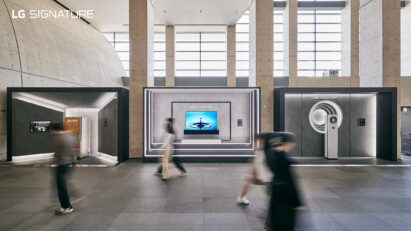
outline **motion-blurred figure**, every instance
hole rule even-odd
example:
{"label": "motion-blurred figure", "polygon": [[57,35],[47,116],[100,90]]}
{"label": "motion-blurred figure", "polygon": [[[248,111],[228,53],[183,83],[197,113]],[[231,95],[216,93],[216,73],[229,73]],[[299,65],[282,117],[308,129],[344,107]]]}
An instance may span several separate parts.
{"label": "motion-blurred figure", "polygon": [[284,231],[294,230],[295,225],[296,209],[297,207],[301,206],[301,202],[298,190],[294,178],[293,174],[290,168],[292,161],[287,157],[287,153],[294,148],[296,139],[294,133],[282,132],[275,132],[268,134],[263,134],[262,136],[265,140],[264,150],[267,164],[273,173],[273,177],[271,185],[269,189],[271,196],[266,223],[266,231],[273,231],[275,230]]}
{"label": "motion-blurred figure", "polygon": [[265,185],[265,183],[270,181],[272,177],[269,173],[271,171],[266,168],[264,149],[263,151],[264,143],[264,139],[257,135],[254,140],[255,149],[254,153],[255,157],[251,161],[251,169],[250,176],[246,180],[246,182],[237,200],[238,203],[244,205],[249,205],[250,201],[245,197],[250,191],[253,185]]}
{"label": "motion-blurred figure", "polygon": [[156,172],[155,171],[155,175],[161,175],[163,180],[166,180],[170,178],[169,173],[169,163],[170,157],[174,163],[176,167],[180,172],[180,176],[184,176],[187,175],[187,172],[183,165],[178,157],[173,156],[174,148],[175,135],[174,128],[173,123],[174,125],[174,119],[172,118],[167,118],[166,120],[166,124],[165,128],[166,132],[164,135],[163,145],[161,147],[162,151],[163,150],[162,154],[161,163]]}
{"label": "motion-blurred figure", "polygon": [[76,156],[74,150],[74,144],[75,138],[73,134],[69,131],[64,131],[59,124],[54,124],[54,125],[51,131],[52,135],[53,135],[52,144],[54,148],[54,160],[56,165],[55,172],[56,182],[59,200],[62,207],[55,211],[55,214],[58,215],[72,213],[74,210],[71,205],[68,191],[67,186],[66,177],[70,170],[71,165],[75,164],[76,160]]}

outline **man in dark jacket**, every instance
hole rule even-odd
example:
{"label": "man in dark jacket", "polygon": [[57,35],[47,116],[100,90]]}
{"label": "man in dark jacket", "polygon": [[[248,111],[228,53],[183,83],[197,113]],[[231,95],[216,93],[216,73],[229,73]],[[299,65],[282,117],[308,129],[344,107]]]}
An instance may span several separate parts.
{"label": "man in dark jacket", "polygon": [[264,134],[260,135],[265,139],[265,150],[266,162],[268,166],[273,173],[273,178],[269,189],[271,196],[266,224],[266,231],[273,231],[275,230],[284,231],[294,230],[295,223],[296,209],[297,207],[301,206],[301,203],[297,187],[292,173],[290,167],[292,163],[290,159],[285,154],[295,147],[295,134],[284,132],[273,132],[275,133]]}
{"label": "man in dark jacket", "polygon": [[55,169],[56,182],[59,200],[62,207],[55,211],[56,215],[68,214],[74,211],[73,207],[71,206],[66,180],[66,176],[70,170],[71,166],[76,162],[76,156],[74,150],[74,144],[75,140],[74,136],[72,132],[63,130],[59,124],[54,124],[51,132],[53,136],[52,140],[52,144],[54,148],[54,161],[57,166]]}

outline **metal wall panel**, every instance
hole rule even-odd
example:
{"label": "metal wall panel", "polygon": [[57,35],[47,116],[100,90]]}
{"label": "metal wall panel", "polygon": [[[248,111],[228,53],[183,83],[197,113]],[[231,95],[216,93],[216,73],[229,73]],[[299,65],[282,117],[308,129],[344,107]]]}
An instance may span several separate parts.
{"label": "metal wall panel", "polygon": [[[351,137],[350,135],[351,143],[350,151],[352,157],[359,157],[376,156],[376,128],[377,124],[376,105],[376,94],[361,94],[355,95],[354,93],[351,97]],[[358,122],[359,118],[365,119],[365,126],[360,126]]]}
{"label": "metal wall panel", "polygon": [[285,97],[285,113],[287,120],[286,118],[285,125],[285,131],[292,132],[297,135],[297,143],[295,148],[290,154],[291,156],[300,157],[301,157],[302,149],[302,142],[301,144],[302,136],[302,128],[301,124],[302,118],[302,114],[298,112],[302,111],[301,110],[301,94],[286,94]]}
{"label": "metal wall panel", "polygon": [[401,152],[404,154],[406,154],[411,155],[411,112],[401,112],[401,144],[402,144],[401,148]]}

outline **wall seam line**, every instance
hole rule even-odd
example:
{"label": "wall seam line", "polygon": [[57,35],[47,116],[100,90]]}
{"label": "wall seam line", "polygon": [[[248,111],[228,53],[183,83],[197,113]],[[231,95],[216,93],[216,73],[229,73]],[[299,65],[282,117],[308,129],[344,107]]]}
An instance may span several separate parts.
{"label": "wall seam line", "polygon": [[72,82],[58,79],[42,75],[31,73],[26,72],[22,71],[22,74],[25,74],[32,75],[44,78],[51,79],[57,81],[68,83],[73,84],[80,86],[88,87],[90,85],[85,85]]}
{"label": "wall seam line", "polygon": [[14,35],[15,40],[16,42],[17,50],[19,61],[20,68],[21,86],[24,87],[23,80],[23,71],[20,52],[20,49],[17,37],[16,32],[13,21],[10,14],[9,10],[5,1],[6,0],[3,0],[3,2],[5,6],[6,10],[10,20]]}
{"label": "wall seam line", "polygon": [[82,86],[88,87],[90,85],[85,85],[72,82],[63,80],[56,79],[51,77],[46,76],[32,73],[22,71],[9,68],[1,67],[0,65],[0,69],[16,72],[18,72],[24,74],[32,75],[44,78],[51,79],[62,82],[73,84],[77,85]]}
{"label": "wall seam line", "polygon": [[18,70],[17,70],[10,68],[0,66],[0,69],[2,69],[10,71],[19,72],[19,73],[22,71]]}

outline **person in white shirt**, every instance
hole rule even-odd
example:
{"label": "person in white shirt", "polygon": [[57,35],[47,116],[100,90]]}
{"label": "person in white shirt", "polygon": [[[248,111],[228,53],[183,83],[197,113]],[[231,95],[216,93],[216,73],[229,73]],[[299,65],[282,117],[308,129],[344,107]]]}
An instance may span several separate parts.
{"label": "person in white shirt", "polygon": [[264,146],[264,140],[260,136],[256,135],[254,142],[255,148],[254,152],[255,156],[251,162],[251,167],[250,176],[246,180],[246,182],[242,189],[241,193],[237,199],[238,204],[249,205],[250,201],[245,197],[251,191],[252,185],[264,185],[269,182],[272,176],[270,172],[265,163],[265,156],[263,148]]}
{"label": "person in white shirt", "polygon": [[161,164],[160,165],[155,173],[155,175],[163,176],[162,177],[162,179],[165,180],[169,179],[169,173],[168,169],[169,163],[170,158],[171,158],[175,165],[177,169],[181,172],[179,176],[186,176],[187,172],[183,165],[178,157],[173,156],[174,148],[175,134],[173,126],[174,120],[173,118],[167,118],[166,120],[167,122],[165,127],[166,131],[164,135],[163,141],[163,145],[161,146],[162,152]]}

